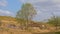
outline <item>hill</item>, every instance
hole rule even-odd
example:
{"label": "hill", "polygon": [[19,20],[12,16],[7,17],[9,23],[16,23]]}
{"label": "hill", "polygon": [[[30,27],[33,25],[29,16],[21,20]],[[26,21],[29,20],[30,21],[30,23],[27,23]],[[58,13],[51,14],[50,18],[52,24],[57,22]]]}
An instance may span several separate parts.
{"label": "hill", "polygon": [[13,21],[17,20],[13,17],[9,16],[0,16],[0,20],[7,20],[8,21],[9,20]]}
{"label": "hill", "polygon": [[[38,33],[36,34],[41,33],[54,32],[55,32],[55,27],[48,24],[39,22],[30,21],[29,20],[30,24],[28,24],[29,30],[22,30],[20,26],[19,25],[21,24],[18,23],[16,18],[9,16],[0,16],[0,34],[33,34]],[[22,22],[20,23],[24,22],[25,24],[25,21],[20,19],[19,22]],[[59,30],[60,32],[60,29]]]}

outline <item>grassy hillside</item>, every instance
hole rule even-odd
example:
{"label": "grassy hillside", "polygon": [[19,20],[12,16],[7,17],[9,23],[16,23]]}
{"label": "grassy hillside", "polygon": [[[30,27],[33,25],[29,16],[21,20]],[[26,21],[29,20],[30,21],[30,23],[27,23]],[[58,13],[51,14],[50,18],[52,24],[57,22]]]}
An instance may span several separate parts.
{"label": "grassy hillside", "polygon": [[[32,34],[30,32],[27,32],[25,30],[21,30],[21,29],[17,28],[17,26],[16,25],[18,25],[17,22],[16,18],[10,17],[10,16],[0,16],[0,23],[2,23],[2,25],[0,26],[0,34]],[[10,25],[10,26],[9,25]],[[9,26],[9,27],[8,26]],[[14,27],[13,27],[14,26]],[[15,27],[16,27],[16,28]]]}
{"label": "grassy hillside", "polygon": [[[13,17],[7,16],[0,16],[0,25],[2,22],[2,25],[0,27],[0,34],[37,34],[44,33],[44,34],[48,32],[52,32],[56,31],[53,29],[55,29],[53,25],[53,28],[52,25],[51,25],[44,23],[39,22],[29,21],[31,23],[27,26],[30,26],[28,31],[26,30],[21,30],[19,27],[20,23],[19,25],[20,21],[21,23],[24,22],[25,24],[25,21],[23,20],[19,20],[19,24],[17,21],[17,19]],[[44,25],[46,26],[46,29],[40,29],[41,27],[39,26]],[[39,27],[40,27],[40,28],[39,29]],[[60,30],[59,29],[59,31],[60,31]],[[50,33],[48,33],[48,34],[49,34]]]}
{"label": "grassy hillside", "polygon": [[16,25],[17,25],[17,23],[16,18],[15,18],[8,16],[0,16],[0,23],[1,27],[6,27],[11,24]]}
{"label": "grassy hillside", "polygon": [[9,16],[0,16],[0,20],[13,20],[11,21],[17,20],[13,17]]}

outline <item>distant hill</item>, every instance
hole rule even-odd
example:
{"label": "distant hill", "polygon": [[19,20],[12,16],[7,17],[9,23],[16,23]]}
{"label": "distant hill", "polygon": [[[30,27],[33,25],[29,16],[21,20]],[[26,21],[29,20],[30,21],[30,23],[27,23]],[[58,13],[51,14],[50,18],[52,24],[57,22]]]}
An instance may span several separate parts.
{"label": "distant hill", "polygon": [[10,24],[15,24],[16,26],[17,23],[16,18],[9,16],[0,16],[0,24],[1,22],[3,27],[4,26]]}
{"label": "distant hill", "polygon": [[8,16],[0,16],[0,20],[16,20],[14,17]]}

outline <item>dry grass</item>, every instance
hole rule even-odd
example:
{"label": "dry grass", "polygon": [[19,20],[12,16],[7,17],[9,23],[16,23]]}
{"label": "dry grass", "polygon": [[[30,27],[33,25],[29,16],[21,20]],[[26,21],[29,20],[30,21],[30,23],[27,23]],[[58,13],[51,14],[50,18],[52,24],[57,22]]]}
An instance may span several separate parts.
{"label": "dry grass", "polygon": [[[0,34],[26,34],[39,33],[43,33],[55,31],[56,30],[52,27],[49,27],[49,29],[41,29],[34,27],[36,28],[32,27],[34,28],[29,28],[29,30],[27,30],[27,31],[16,28],[8,28],[7,26],[8,24],[12,24],[18,26],[21,24],[17,24],[16,19],[12,18],[14,19],[10,18],[8,21],[9,16],[7,19],[7,17],[1,17],[0,19],[2,19],[2,25],[1,27],[0,25]],[[3,19],[1,18],[5,18]],[[60,30],[59,29],[59,31],[60,31]]]}

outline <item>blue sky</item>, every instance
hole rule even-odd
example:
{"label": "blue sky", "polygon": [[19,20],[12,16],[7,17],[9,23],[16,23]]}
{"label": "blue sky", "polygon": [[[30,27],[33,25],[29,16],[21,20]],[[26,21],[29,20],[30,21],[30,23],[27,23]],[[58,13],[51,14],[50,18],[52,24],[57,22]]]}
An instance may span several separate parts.
{"label": "blue sky", "polygon": [[[21,4],[19,0],[18,1],[16,0],[0,0],[1,4],[0,2],[0,11],[2,14],[0,15],[4,14],[2,15],[11,16],[15,16],[17,11],[19,10],[22,4],[22,2]],[[11,14],[6,14],[9,13]],[[7,11],[7,12],[6,13],[6,11]]]}
{"label": "blue sky", "polygon": [[22,4],[27,2],[28,3],[34,4],[33,5],[36,10],[37,10],[37,14],[34,18],[34,20],[39,21],[41,21],[51,17],[53,15],[51,14],[53,11],[54,15],[55,15],[59,16],[60,14],[60,0],[0,0],[0,15],[5,16],[15,16],[17,11],[21,9]]}

